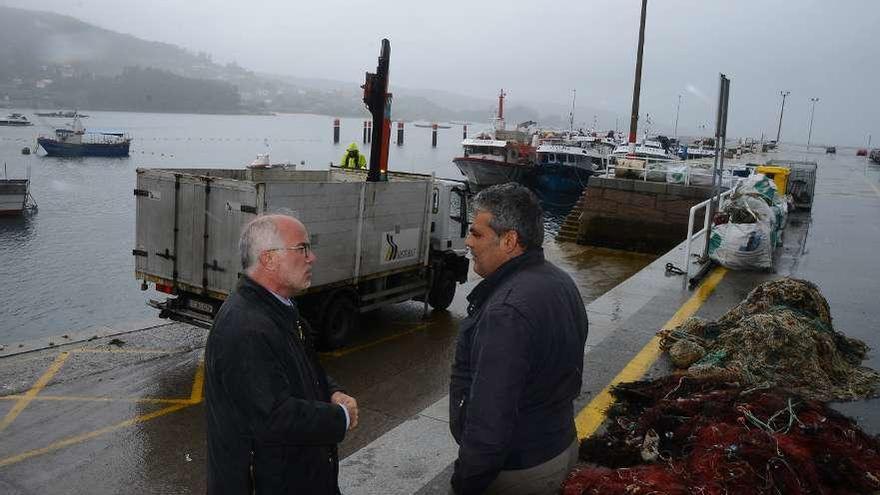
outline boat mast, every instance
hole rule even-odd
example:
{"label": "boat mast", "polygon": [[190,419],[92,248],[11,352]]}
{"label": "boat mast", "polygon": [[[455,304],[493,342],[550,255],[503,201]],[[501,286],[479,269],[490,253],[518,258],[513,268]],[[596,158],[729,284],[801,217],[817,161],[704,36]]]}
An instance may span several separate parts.
{"label": "boat mast", "polygon": [[631,123],[629,137],[629,153],[634,155],[636,142],[639,105],[642,65],[644,41],[644,36],[646,16],[646,8],[647,0],[642,0],[641,16],[636,64],[632,106]]}
{"label": "boat mast", "polygon": [[575,107],[576,93],[576,89],[572,89],[572,101],[570,113],[569,118],[569,125],[570,123],[569,132],[571,134],[573,134],[574,111]]}
{"label": "boat mast", "polygon": [[498,102],[498,111],[495,126],[496,130],[504,130],[504,118],[503,114],[504,106],[503,108],[504,100],[506,94],[502,88],[499,93]]}

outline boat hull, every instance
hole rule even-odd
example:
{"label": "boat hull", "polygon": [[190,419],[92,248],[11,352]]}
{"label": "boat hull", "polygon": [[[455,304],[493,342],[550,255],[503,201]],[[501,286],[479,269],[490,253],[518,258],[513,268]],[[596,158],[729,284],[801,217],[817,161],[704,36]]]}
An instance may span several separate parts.
{"label": "boat hull", "polygon": [[582,191],[587,186],[590,176],[594,175],[594,172],[584,169],[567,166],[543,166],[535,168],[534,180],[535,186],[540,189],[548,191],[564,193],[574,193]]}
{"label": "boat hull", "polygon": [[6,126],[21,127],[34,125],[30,122],[26,121],[22,122],[16,121],[0,121],[0,126]]}
{"label": "boat hull", "polygon": [[53,139],[43,138],[39,138],[38,143],[44,150],[48,156],[67,157],[80,157],[85,156],[108,157],[125,157],[129,156],[130,141],[118,143],[64,143]]}
{"label": "boat hull", "polygon": [[512,163],[485,159],[466,157],[453,158],[453,162],[467,179],[468,183],[478,188],[483,188],[498,184],[510,182],[520,182],[525,180],[528,176],[531,169],[529,165]]}

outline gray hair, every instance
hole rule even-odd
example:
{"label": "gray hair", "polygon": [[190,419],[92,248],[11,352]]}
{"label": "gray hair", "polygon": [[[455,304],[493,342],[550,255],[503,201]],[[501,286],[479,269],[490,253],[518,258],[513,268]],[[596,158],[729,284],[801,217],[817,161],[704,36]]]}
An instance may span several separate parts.
{"label": "gray hair", "polygon": [[260,254],[265,251],[281,245],[282,241],[280,235],[276,222],[276,216],[270,215],[261,215],[248,223],[242,232],[239,243],[239,248],[241,259],[242,268],[246,273],[250,275],[257,264]]}
{"label": "gray hair", "polygon": [[499,236],[508,231],[515,231],[518,236],[518,243],[526,250],[541,247],[544,237],[543,210],[536,196],[527,187],[511,182],[504,184],[494,185],[478,193],[473,201],[475,211],[487,212],[493,215],[489,225],[495,233]]}

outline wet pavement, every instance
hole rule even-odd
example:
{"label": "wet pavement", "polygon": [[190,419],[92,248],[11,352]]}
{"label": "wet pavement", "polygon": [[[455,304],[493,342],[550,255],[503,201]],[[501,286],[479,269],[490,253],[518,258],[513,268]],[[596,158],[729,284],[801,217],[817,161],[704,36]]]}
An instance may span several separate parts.
{"label": "wet pavement", "polygon": [[[143,331],[132,331],[131,325],[87,331],[53,339],[53,347],[35,351],[49,342],[5,346],[0,356],[0,493],[194,493],[204,492],[205,454],[204,410],[201,400],[201,360],[207,331],[177,323],[153,326]],[[681,277],[665,274],[665,262],[681,263],[682,247],[652,262],[653,257],[547,242],[546,255],[572,274],[581,289],[591,322],[582,393],[577,402],[579,432],[601,424],[600,404],[610,381],[667,372],[669,365],[650,350],[655,331],[693,314],[714,319],[742,299],[758,282],[789,274],[816,282],[829,301],[836,328],[877,348],[880,340],[875,331],[880,271],[876,247],[880,244],[880,167],[840,151],[840,156],[808,155],[820,163],[814,207],[810,215],[793,215],[775,273],[715,271],[699,291],[683,290]],[[341,444],[343,463],[341,481],[345,493],[446,493],[455,447],[447,433],[445,396],[458,322],[464,314],[464,297],[479,280],[472,274],[448,311],[431,312],[423,320],[421,304],[405,303],[366,315],[362,330],[350,347],[321,356],[327,370],[360,401],[362,425]],[[839,405],[872,433],[880,432],[880,413],[876,400]],[[866,365],[880,367],[877,350],[870,352]],[[772,157],[803,159],[802,153]]]}
{"label": "wet pavement", "polygon": [[[207,331],[197,327],[155,319],[141,322],[98,327],[19,344],[4,344],[0,357],[0,493],[199,493],[205,490],[205,446],[204,411],[201,399],[201,363]],[[430,311],[424,320],[422,304],[403,303],[364,315],[361,331],[347,348],[321,355],[324,367],[360,401],[360,427],[348,434],[339,451],[344,459],[443,399],[448,389],[449,369],[459,322],[466,308],[465,296],[480,279],[472,273],[467,283],[460,287],[449,311]],[[576,275],[586,304],[651,262],[655,257],[579,246],[558,245],[548,240],[547,256]]]}

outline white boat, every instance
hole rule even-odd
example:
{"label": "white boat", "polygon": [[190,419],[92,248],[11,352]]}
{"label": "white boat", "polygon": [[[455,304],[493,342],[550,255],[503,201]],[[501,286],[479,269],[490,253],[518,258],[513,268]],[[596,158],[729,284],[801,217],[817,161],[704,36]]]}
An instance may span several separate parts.
{"label": "white boat", "polygon": [[453,162],[471,185],[478,189],[501,183],[526,180],[533,168],[534,148],[530,143],[530,135],[522,127],[515,130],[506,130],[504,126],[503,111],[503,102],[505,94],[503,89],[499,96],[499,105],[492,132],[482,133],[475,138],[462,140],[463,155],[453,159]]}
{"label": "white boat", "polygon": [[0,126],[27,126],[34,125],[23,114],[17,113],[12,113],[4,119],[0,119]]}
{"label": "white boat", "polygon": [[634,151],[630,153],[630,145],[627,143],[619,145],[612,151],[611,156],[616,159],[632,158],[649,162],[658,162],[679,160],[679,158],[663,147],[659,141],[647,139],[645,139],[635,145]]}
{"label": "white boat", "polygon": [[701,146],[697,147],[692,147],[688,146],[682,151],[686,152],[686,159],[714,158],[715,154],[714,148],[705,148]]}
{"label": "white boat", "polygon": [[478,188],[514,181],[521,181],[525,179],[533,168],[530,155],[534,149],[530,145],[512,140],[499,140],[488,136],[484,138],[479,137],[462,141],[464,155],[453,159],[454,163],[470,184]]}

